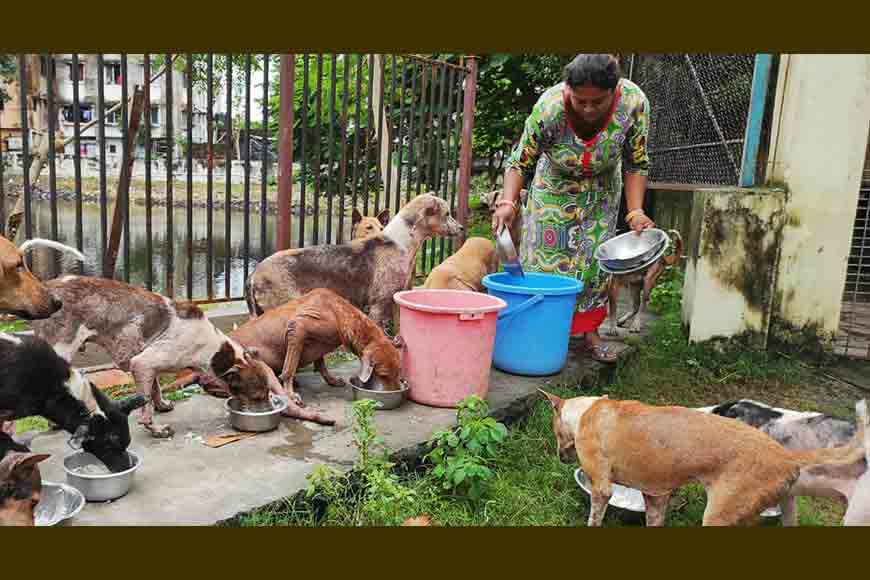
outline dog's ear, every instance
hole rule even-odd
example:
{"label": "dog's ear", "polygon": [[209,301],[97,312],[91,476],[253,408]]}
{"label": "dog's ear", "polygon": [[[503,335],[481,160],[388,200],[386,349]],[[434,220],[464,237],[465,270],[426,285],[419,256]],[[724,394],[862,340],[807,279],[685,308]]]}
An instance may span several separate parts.
{"label": "dog's ear", "polygon": [[361,357],[361,364],[359,373],[358,377],[362,384],[366,383],[370,380],[373,370],[373,366],[372,361],[370,355],[365,351]]}
{"label": "dog's ear", "polygon": [[440,214],[441,208],[438,197],[432,192],[430,192],[427,195],[431,196],[427,201],[425,206],[424,213],[427,217],[435,215]]}
{"label": "dog's ear", "polygon": [[538,391],[544,395],[550,402],[554,410],[561,411],[561,409],[564,404],[564,400],[557,396],[549,393],[539,388]]}
{"label": "dog's ear", "polygon": [[403,349],[405,345],[405,342],[401,335],[396,335],[392,340],[393,346],[398,349]]}
{"label": "dog's ear", "polygon": [[50,457],[50,454],[39,454],[11,451],[4,456],[0,463],[0,481],[8,479],[22,479],[30,476],[33,468],[40,462]]}
{"label": "dog's ear", "polygon": [[363,216],[362,215],[360,211],[356,208],[354,208],[352,214],[352,226],[354,226],[361,221]]}
{"label": "dog's ear", "polygon": [[385,227],[389,224],[389,209],[384,209],[378,214],[377,218],[380,223]]}
{"label": "dog's ear", "polygon": [[146,397],[142,394],[136,394],[126,399],[119,404],[119,411],[128,416],[133,411],[143,406],[147,403]]}

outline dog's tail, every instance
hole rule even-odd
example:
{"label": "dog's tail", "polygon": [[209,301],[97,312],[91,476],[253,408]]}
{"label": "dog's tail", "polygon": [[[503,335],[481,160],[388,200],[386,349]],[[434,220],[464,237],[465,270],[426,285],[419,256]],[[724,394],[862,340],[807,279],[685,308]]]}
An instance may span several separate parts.
{"label": "dog's tail", "polygon": [[866,400],[862,399],[856,405],[857,430],[851,441],[847,444],[839,447],[818,449],[803,451],[791,451],[792,457],[804,466],[815,465],[848,465],[867,458],[870,454],[868,446],[870,439],[868,418]]}
{"label": "dog's tail", "polygon": [[254,274],[252,273],[245,282],[245,298],[249,311],[250,317],[255,318],[263,314],[263,310],[256,301],[254,285],[253,282]]}
{"label": "dog's tail", "polygon": [[678,262],[682,257],[684,246],[683,240],[679,231],[675,229],[672,229],[667,231],[671,236],[674,243],[674,251],[673,255],[664,258],[664,262],[668,267]]}
{"label": "dog's tail", "polygon": [[28,240],[21,244],[19,248],[22,253],[25,253],[30,250],[37,247],[48,247],[63,252],[69,253],[75,256],[79,261],[84,262],[86,257],[76,249],[64,244],[55,241],[39,238],[33,238],[35,239]]}

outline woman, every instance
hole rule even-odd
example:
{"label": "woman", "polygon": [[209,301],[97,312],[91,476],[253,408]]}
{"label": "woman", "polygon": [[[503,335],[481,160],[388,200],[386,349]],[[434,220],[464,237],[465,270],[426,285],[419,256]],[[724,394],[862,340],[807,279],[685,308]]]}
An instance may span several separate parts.
{"label": "woman", "polygon": [[639,87],[621,76],[617,58],[606,54],[579,54],[564,68],[564,81],[543,92],[527,119],[521,140],[509,158],[502,199],[498,203],[492,219],[493,234],[511,226],[520,210],[519,196],[525,178],[533,176],[523,208],[524,231],[519,255],[525,270],[575,277],[584,283],[584,289],[578,299],[571,329],[571,336],[585,335],[584,345],[598,361],[614,362],[618,356],[601,338],[597,330],[607,314],[607,275],[600,271],[593,254],[598,245],[614,234],[624,178],[627,206],[626,223],[637,232],[655,225],[642,209],[649,163],[646,146],[649,121],[649,103]]}

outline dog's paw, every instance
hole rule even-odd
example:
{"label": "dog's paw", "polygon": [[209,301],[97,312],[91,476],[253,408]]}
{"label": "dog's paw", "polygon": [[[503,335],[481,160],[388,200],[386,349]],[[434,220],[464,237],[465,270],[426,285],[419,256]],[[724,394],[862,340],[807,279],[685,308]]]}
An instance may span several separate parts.
{"label": "dog's paw", "polygon": [[174,434],[174,429],[169,425],[157,425],[153,424],[145,425],[144,426],[149,432],[152,438],[162,439],[171,438]]}
{"label": "dog's paw", "polygon": [[172,411],[174,408],[174,403],[162,398],[155,402],[154,407],[157,412],[162,413],[166,413]]}
{"label": "dog's paw", "polygon": [[614,323],[614,325],[609,325],[605,330],[605,334],[612,337],[617,337],[619,334],[617,327]]}
{"label": "dog's paw", "polygon": [[303,400],[301,396],[296,391],[288,395],[288,400],[294,404],[299,407],[304,407],[305,405]]}

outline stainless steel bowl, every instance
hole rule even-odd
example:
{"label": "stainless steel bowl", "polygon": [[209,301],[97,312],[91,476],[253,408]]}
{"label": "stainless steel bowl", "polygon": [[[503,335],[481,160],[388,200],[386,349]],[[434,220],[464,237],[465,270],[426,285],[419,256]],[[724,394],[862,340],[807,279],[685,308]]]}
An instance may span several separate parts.
{"label": "stainless steel bowl", "polygon": [[264,432],[272,430],[278,427],[281,417],[281,412],[287,408],[287,401],[274,395],[271,400],[273,405],[271,410],[259,412],[255,411],[244,411],[240,410],[240,401],[234,397],[229,398],[225,400],[225,407],[228,413],[229,422],[234,428],[240,431],[259,432]]}
{"label": "stainless steel bowl", "polygon": [[35,526],[45,527],[57,525],[69,520],[79,513],[84,506],[86,501],[84,495],[76,488],[66,484],[43,481],[42,486],[41,498],[34,511]]}
{"label": "stainless steel bowl", "polygon": [[[619,485],[614,483],[612,486],[613,493],[609,502],[609,505],[617,508],[640,513],[645,512],[645,502],[642,494],[639,490]],[[587,476],[581,467],[575,470],[575,480],[580,488],[588,495],[590,494],[590,483]],[[762,512],[761,516],[766,518],[777,517],[781,516],[781,510],[777,505]]]}
{"label": "stainless steel bowl", "polygon": [[508,228],[504,227],[496,238],[496,248],[498,257],[506,272],[514,276],[524,277],[524,273],[515,247]]}
{"label": "stainless steel bowl", "polygon": [[659,229],[652,228],[642,231],[640,235],[632,231],[616,236],[599,245],[594,254],[595,259],[611,270],[621,270],[639,266],[650,260],[669,243],[669,238],[667,233]]}
{"label": "stainless steel bowl", "polygon": [[91,465],[103,466],[101,461],[92,454],[82,451],[66,456],[63,461],[63,466],[66,473],[67,483],[80,491],[86,500],[94,502],[113,500],[123,496],[129,492],[133,483],[135,473],[141,465],[141,460],[137,454],[128,450],[127,452],[133,466],[123,472],[95,475],[77,472],[77,469]]}
{"label": "stainless steel bowl", "polygon": [[377,407],[381,410],[391,410],[399,407],[407,400],[408,384],[403,384],[400,390],[387,391],[383,390],[374,390],[361,387],[351,383],[353,391],[353,400],[368,399],[376,401],[381,404]]}

